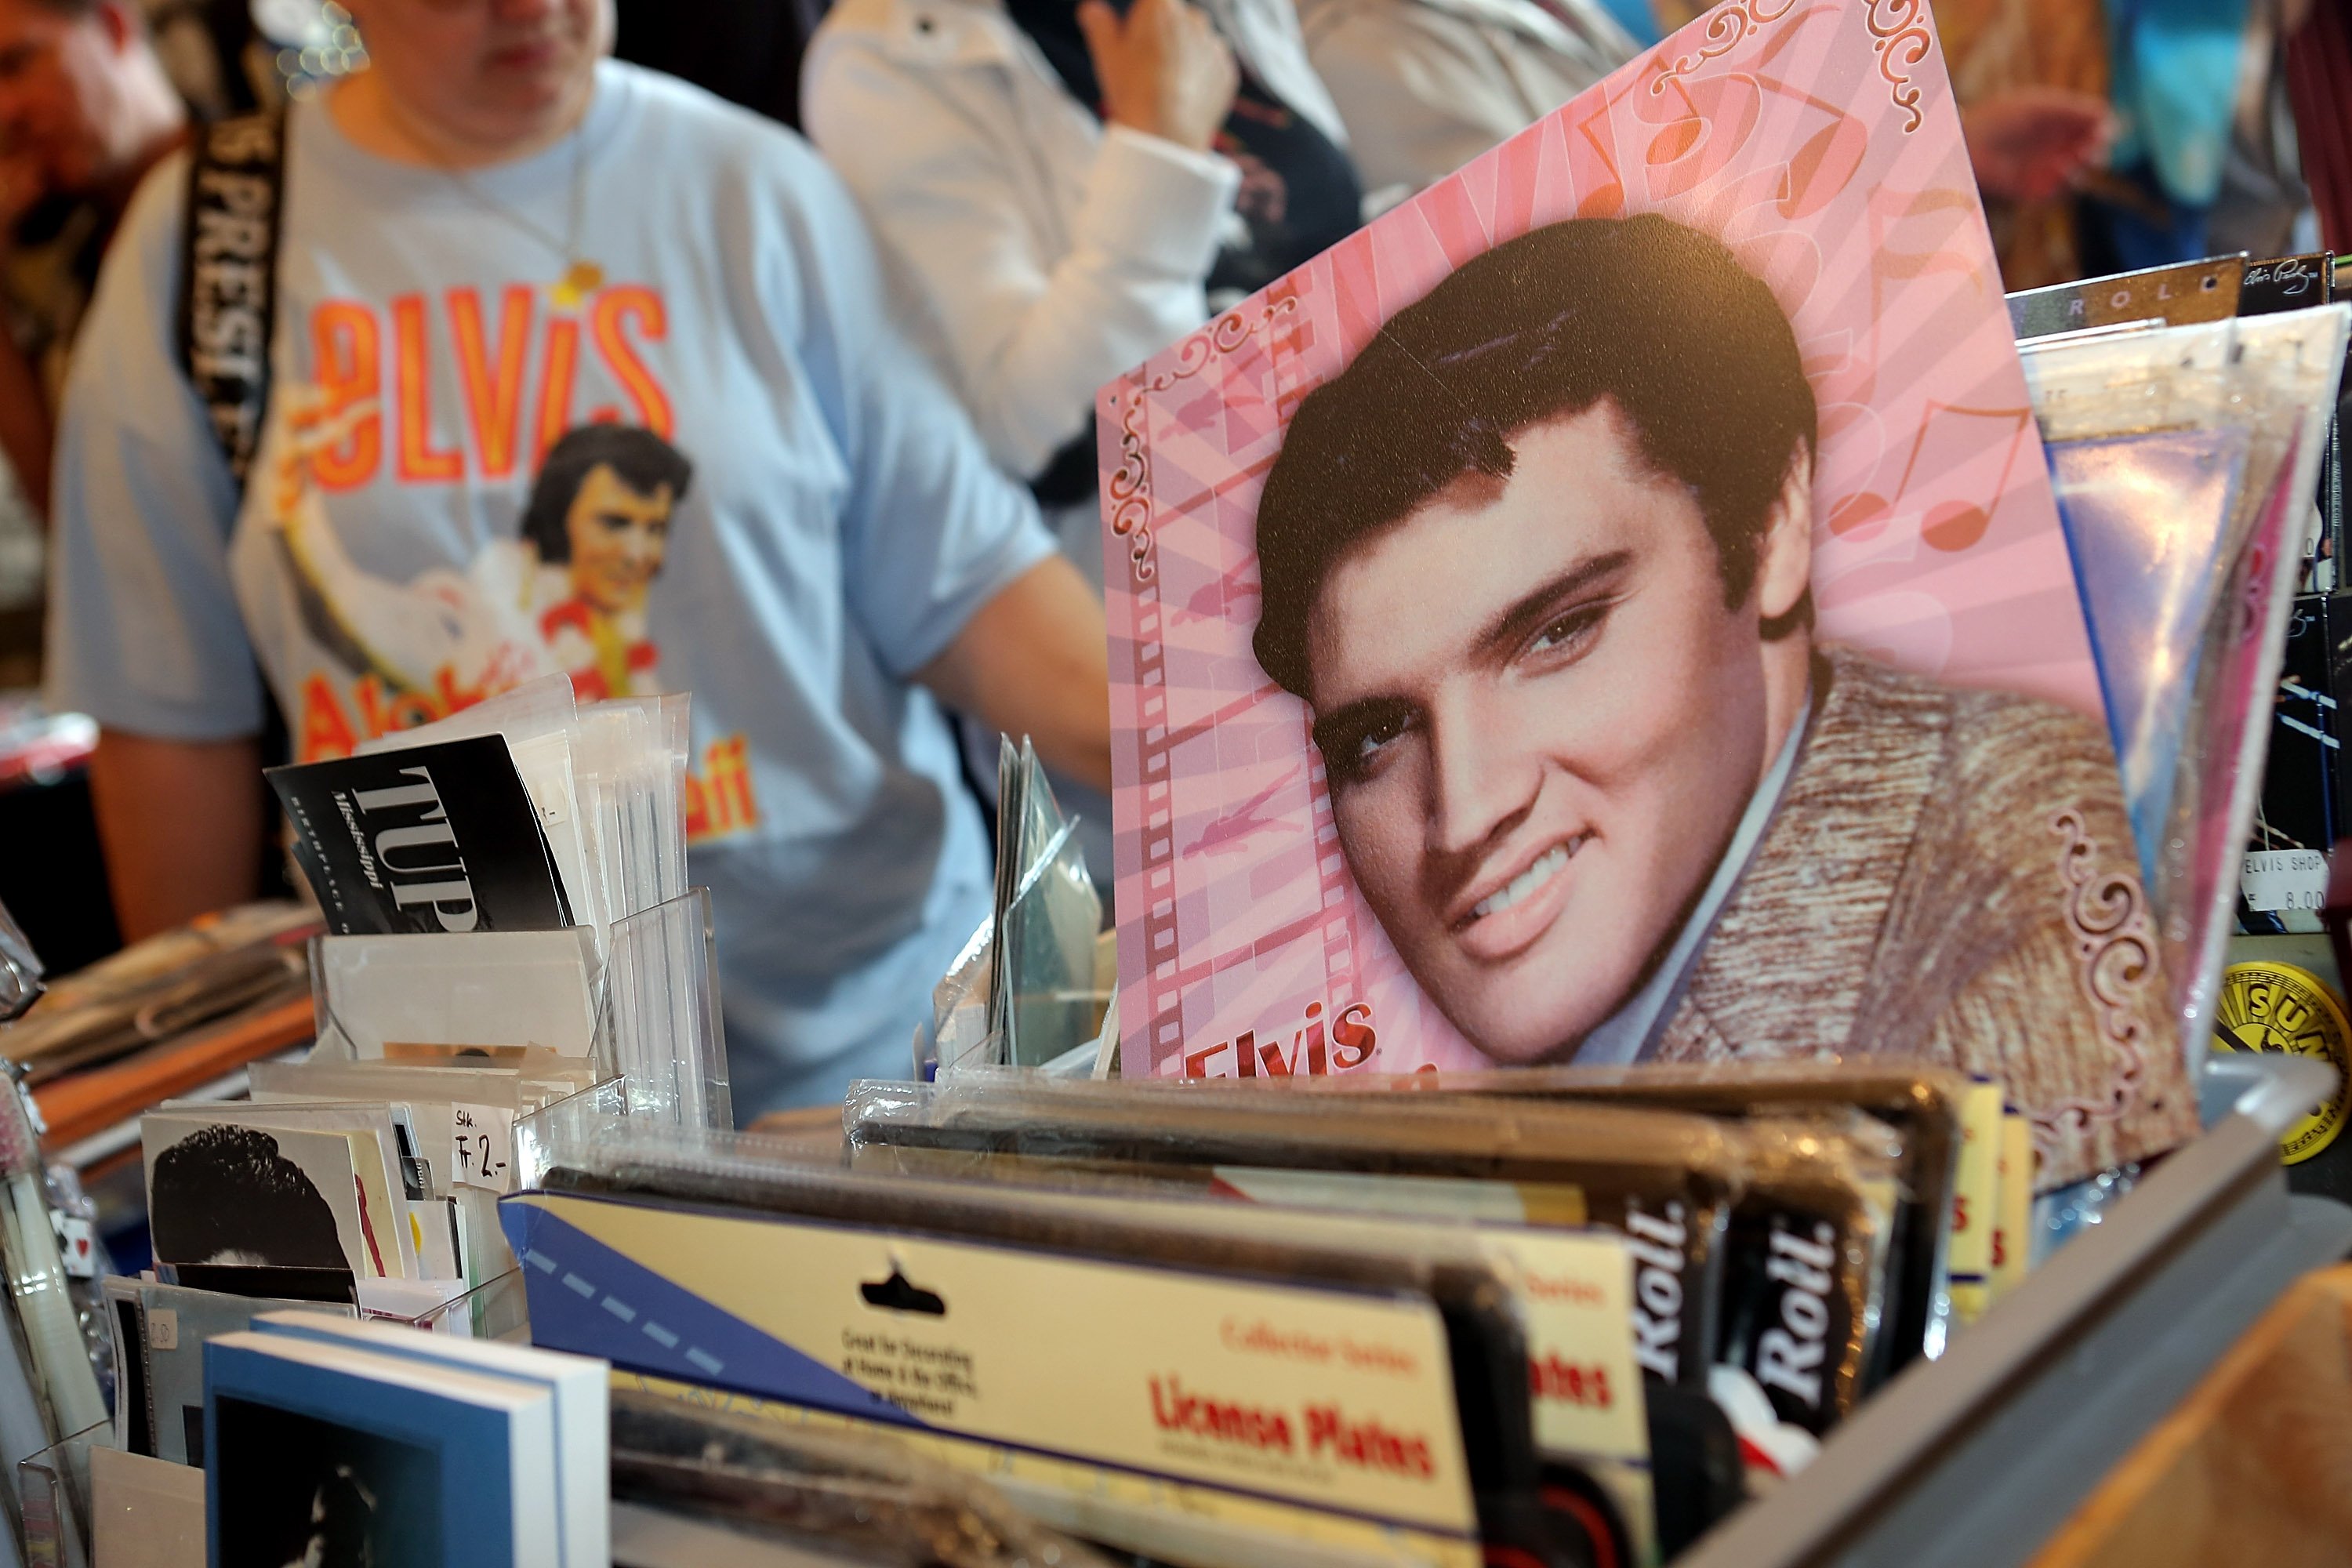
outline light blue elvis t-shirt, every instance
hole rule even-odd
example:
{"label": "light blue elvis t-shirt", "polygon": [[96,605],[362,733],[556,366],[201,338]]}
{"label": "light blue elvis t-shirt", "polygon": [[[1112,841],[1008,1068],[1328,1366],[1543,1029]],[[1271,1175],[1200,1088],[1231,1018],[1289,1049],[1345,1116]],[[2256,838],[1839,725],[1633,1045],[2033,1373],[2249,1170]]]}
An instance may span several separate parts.
{"label": "light blue elvis t-shirt", "polygon": [[836,1095],[850,1072],[901,1075],[934,983],[989,907],[986,839],[940,711],[908,677],[940,653],[982,604],[1053,550],[1026,493],[997,473],[951,396],[898,335],[869,237],[838,182],[798,137],[671,79],[608,61],[575,136],[532,158],[462,175],[383,161],[349,142],[320,107],[297,106],[289,119],[271,417],[242,503],[180,361],[175,330],[184,163],[168,162],[138,195],[105,268],[71,374],[60,431],[49,659],[53,700],[130,733],[187,741],[257,732],[266,672],[302,760],[319,759],[551,671],[569,672],[581,697],[690,691],[692,875],[712,889],[738,1112]]}

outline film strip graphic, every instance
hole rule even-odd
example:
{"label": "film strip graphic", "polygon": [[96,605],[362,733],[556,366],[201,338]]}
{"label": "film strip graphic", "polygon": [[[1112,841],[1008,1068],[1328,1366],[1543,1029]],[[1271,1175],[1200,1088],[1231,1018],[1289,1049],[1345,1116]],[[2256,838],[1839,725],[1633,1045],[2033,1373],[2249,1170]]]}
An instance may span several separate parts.
{"label": "film strip graphic", "polygon": [[[1140,694],[1138,717],[1138,770],[1142,805],[1139,833],[1145,910],[1140,923],[1143,969],[1148,999],[1145,1059],[1154,1065],[1181,1047],[1181,986],[1174,982],[1180,937],[1175,881],[1174,805],[1169,763],[1174,747],[1168,721],[1163,609],[1157,575],[1132,588],[1136,624],[1133,632],[1134,680]],[[1139,386],[1128,395],[1140,403],[1147,395]],[[1150,459],[1148,434],[1142,454],[1147,468]]]}
{"label": "film strip graphic", "polygon": [[[1326,997],[1352,996],[1359,967],[1349,909],[1351,892],[1320,758],[1303,722],[1297,742],[1307,763],[1317,900],[1310,915],[1197,959],[1186,954],[1180,914],[1175,757],[1179,751],[1265,700],[1275,689],[1268,684],[1181,729],[1171,724],[1167,643],[1167,574],[1141,565],[1149,542],[1138,545],[1138,569],[1131,574],[1133,681],[1139,693],[1136,742],[1143,912],[1139,921],[1145,999],[1140,1041],[1153,1067],[1180,1056],[1185,1043],[1183,999],[1192,987],[1215,974],[1311,935],[1322,952]],[[1295,275],[1288,295],[1270,301],[1259,321],[1244,322],[1236,312],[1221,319],[1181,351],[1177,366],[1129,385],[1125,422],[1142,466],[1140,486],[1151,496],[1150,400],[1177,382],[1202,372],[1261,331],[1277,389],[1276,408],[1282,427],[1312,384],[1305,356],[1317,342],[1316,325],[1306,303],[1315,286],[1312,269]],[[1182,505],[1164,512],[1152,496],[1147,526],[1158,534],[1164,523],[1215,507],[1231,490],[1260,481],[1274,459],[1272,450]]]}

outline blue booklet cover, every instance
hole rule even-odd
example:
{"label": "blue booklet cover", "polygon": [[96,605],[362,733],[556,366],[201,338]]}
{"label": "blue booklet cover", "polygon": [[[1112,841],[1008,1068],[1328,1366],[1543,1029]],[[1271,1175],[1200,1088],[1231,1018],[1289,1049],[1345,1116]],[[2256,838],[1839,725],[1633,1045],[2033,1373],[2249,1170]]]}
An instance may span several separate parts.
{"label": "blue booklet cover", "polygon": [[566,1568],[611,1568],[610,1515],[610,1365],[604,1361],[536,1347],[418,1331],[407,1326],[335,1316],[310,1308],[266,1312],[251,1320],[254,1332],[298,1336],[316,1342],[501,1377],[547,1388],[553,1400],[562,1509],[562,1556]]}
{"label": "blue booklet cover", "polygon": [[208,1562],[215,1568],[271,1568],[299,1563],[364,1563],[373,1568],[560,1568],[553,1402],[546,1387],[278,1335],[237,1332],[215,1339],[205,1347]]}

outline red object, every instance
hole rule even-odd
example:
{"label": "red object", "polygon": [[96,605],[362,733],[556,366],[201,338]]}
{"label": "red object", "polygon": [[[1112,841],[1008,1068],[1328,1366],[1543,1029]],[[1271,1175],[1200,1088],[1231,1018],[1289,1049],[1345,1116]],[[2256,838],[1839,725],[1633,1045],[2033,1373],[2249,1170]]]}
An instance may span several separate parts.
{"label": "red object", "polygon": [[2323,916],[2338,967],[2339,977],[2352,984],[2352,840],[2338,839],[2329,854],[2329,879]]}
{"label": "red object", "polygon": [[2285,42],[2285,74],[2295,119],[2304,172],[2320,219],[2324,246],[2337,252],[2352,251],[2352,0],[2316,0],[2308,20]]}
{"label": "red object", "polygon": [[261,1012],[241,1015],[198,1030],[188,1037],[153,1047],[104,1066],[68,1075],[33,1091],[48,1131],[44,1143],[51,1153],[168,1100],[216,1079],[257,1059],[281,1052],[313,1037],[312,1003],[304,995]]}
{"label": "red object", "polygon": [[48,784],[86,764],[95,749],[97,727],[93,721],[78,715],[45,716],[0,710],[0,789],[24,783]]}
{"label": "red object", "polygon": [[1546,1508],[1575,1519],[1581,1527],[1591,1552],[1593,1568],[1620,1568],[1620,1559],[1609,1521],[1591,1500],[1563,1486],[1542,1486],[1538,1497]]}

